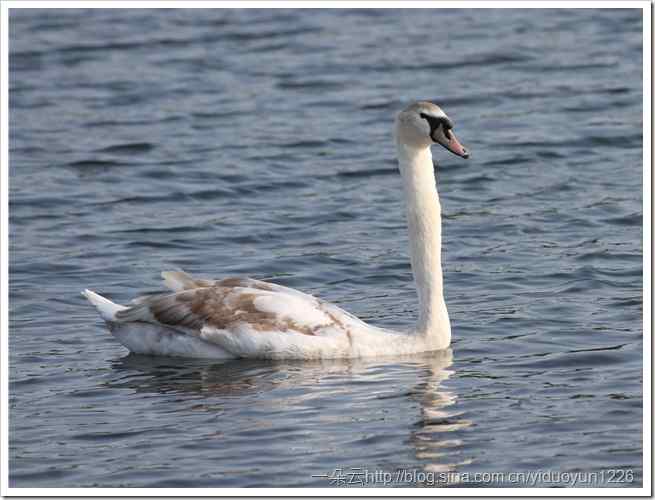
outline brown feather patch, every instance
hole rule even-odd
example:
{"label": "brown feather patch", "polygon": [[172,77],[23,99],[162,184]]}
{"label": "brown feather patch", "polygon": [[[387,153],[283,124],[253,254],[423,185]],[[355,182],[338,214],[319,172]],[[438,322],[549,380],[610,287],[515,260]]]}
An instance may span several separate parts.
{"label": "brown feather patch", "polygon": [[230,288],[242,287],[243,288],[252,288],[260,290],[269,291],[273,291],[273,287],[266,283],[261,281],[247,278],[232,277],[230,278],[225,278],[214,283],[215,286]]}
{"label": "brown feather patch", "polygon": [[258,280],[234,277],[216,281],[194,280],[198,288],[190,288],[173,294],[153,296],[133,307],[119,312],[116,316],[123,321],[155,321],[162,324],[188,328],[199,332],[205,325],[221,330],[233,330],[238,324],[246,324],[258,332],[276,331],[281,332],[293,332],[305,335],[315,335],[324,328],[337,327],[344,331],[350,340],[350,331],[322,302],[318,301],[318,307],[330,320],[324,324],[308,326],[299,323],[291,318],[283,318],[272,312],[262,311],[255,306],[255,299],[262,294],[257,291],[276,292],[275,286]]}
{"label": "brown feather patch", "polygon": [[[221,330],[227,330],[232,329],[240,323],[248,324],[255,330],[262,332],[270,331],[295,332],[306,335],[315,335],[318,329],[330,325],[322,325],[314,327],[299,324],[290,318],[282,318],[271,312],[262,311],[257,308],[254,302],[258,295],[245,290],[239,294],[233,287],[249,286],[253,288],[250,283],[246,284],[243,280],[232,281],[223,280],[213,287],[203,288],[180,292],[163,298],[154,300],[147,305],[156,321],[167,325],[187,327],[198,331],[205,325]],[[262,286],[258,286],[259,290],[266,289]],[[227,283],[232,287],[221,286]]]}

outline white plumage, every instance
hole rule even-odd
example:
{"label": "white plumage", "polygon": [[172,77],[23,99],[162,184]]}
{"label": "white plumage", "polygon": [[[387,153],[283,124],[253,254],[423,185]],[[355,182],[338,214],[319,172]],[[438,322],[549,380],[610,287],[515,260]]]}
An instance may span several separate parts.
{"label": "white plumage", "polygon": [[350,358],[389,355],[402,355],[444,349],[450,345],[450,324],[444,299],[441,263],[441,211],[436,187],[430,146],[438,142],[459,156],[468,157],[467,153],[451,132],[452,122],[436,105],[426,102],[419,102],[411,105],[397,116],[395,132],[399,164],[406,198],[412,268],[417,286],[420,313],[415,332],[396,332],[371,326],[336,306],[299,291],[271,283],[245,278],[229,278],[218,280],[196,279],[181,271],[162,272],[165,285],[173,292],[137,298],[128,306],[118,305],[89,290],[83,292],[107,323],[112,334],[129,350],[136,353],[221,359],[243,357],[286,359]]}

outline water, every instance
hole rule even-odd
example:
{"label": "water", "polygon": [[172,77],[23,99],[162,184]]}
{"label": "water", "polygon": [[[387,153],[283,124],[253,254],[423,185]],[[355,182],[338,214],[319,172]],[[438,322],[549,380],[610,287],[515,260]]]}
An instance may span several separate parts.
{"label": "water", "polygon": [[[473,473],[580,473],[577,486],[638,486],[642,480],[642,24],[639,10],[311,10],[11,10],[10,32],[10,484],[17,487],[118,487],[339,486],[343,479],[361,486],[363,473],[462,473],[436,477],[400,477],[390,485],[525,486]],[[409,329],[418,311],[409,264],[400,180],[391,139],[392,115],[414,98],[428,98],[444,106],[473,158],[466,162],[434,147],[444,218],[445,293],[453,325],[453,352],[415,358],[314,363],[251,361],[212,362],[127,355],[78,292],[87,286],[121,302],[161,288],[159,271],[176,267],[206,277],[249,274],[319,295],[378,325]],[[537,486],[567,485],[540,475]]]}

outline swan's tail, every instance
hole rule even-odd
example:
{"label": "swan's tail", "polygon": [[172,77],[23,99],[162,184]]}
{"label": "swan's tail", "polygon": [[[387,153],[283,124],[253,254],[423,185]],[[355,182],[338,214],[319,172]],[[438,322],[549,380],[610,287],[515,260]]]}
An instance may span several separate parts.
{"label": "swan's tail", "polygon": [[82,293],[89,301],[93,306],[95,306],[102,318],[106,321],[115,321],[115,316],[118,311],[126,309],[128,307],[114,303],[109,300],[90,290],[86,289]]}

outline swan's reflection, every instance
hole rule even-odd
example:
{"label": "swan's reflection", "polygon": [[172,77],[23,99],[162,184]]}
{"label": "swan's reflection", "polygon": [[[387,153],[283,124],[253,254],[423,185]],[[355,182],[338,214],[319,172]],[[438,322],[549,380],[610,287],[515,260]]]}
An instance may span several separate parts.
{"label": "swan's reflection", "polygon": [[252,393],[263,393],[274,388],[291,387],[300,383],[304,385],[335,375],[354,375],[364,372],[369,365],[358,360],[281,361],[256,360],[244,359],[218,361],[211,361],[130,354],[112,363],[115,374],[125,374],[108,383],[111,388],[130,388],[138,392],[172,393],[203,396],[237,396]]}
{"label": "swan's reflection", "polygon": [[202,360],[184,359],[130,354],[113,362],[112,366],[116,375],[122,375],[106,384],[113,388],[129,388],[138,393],[150,393],[187,395],[192,396],[236,396],[263,389],[264,381],[252,370],[257,364],[247,361],[238,363],[234,361],[218,362],[210,362]]}
{"label": "swan's reflection", "polygon": [[[438,486],[455,482],[453,474],[444,474],[470,462],[461,456],[463,445],[460,431],[472,424],[456,410],[457,397],[452,388],[444,388],[442,384],[454,374],[452,351],[448,349],[442,352],[403,358],[358,360],[285,361],[235,360],[220,362],[164,358],[131,354],[112,363],[113,371],[106,385],[113,388],[127,388],[135,392],[157,394],[170,398],[170,412],[202,411],[220,414],[226,411],[237,416],[247,408],[252,430],[298,425],[311,430],[317,442],[343,442],[348,446],[359,446],[366,453],[366,442],[355,445],[363,427],[370,440],[373,434],[392,443],[393,437],[384,437],[407,425],[409,433],[409,442],[417,459],[410,464],[396,463],[391,467],[406,467],[414,471],[419,467],[431,477],[441,473]],[[245,431],[243,426],[223,428],[217,434]],[[430,480],[410,477],[402,482],[431,484]],[[418,407],[418,418],[408,417],[407,412],[410,407]],[[371,460],[366,466],[375,468],[377,461]]]}
{"label": "swan's reflection", "polygon": [[425,464],[423,469],[428,473],[424,478],[427,485],[444,486],[458,483],[457,467],[471,463],[471,459],[459,457],[463,444],[462,440],[453,436],[472,425],[471,421],[462,417],[463,412],[454,409],[458,397],[452,390],[448,390],[443,387],[443,382],[455,373],[452,367],[452,350],[448,349],[442,353],[439,360],[429,364],[426,371],[427,375],[416,391],[421,394],[420,404],[421,418],[417,424],[418,429],[412,432],[411,440],[416,450],[416,456],[419,461]]}

